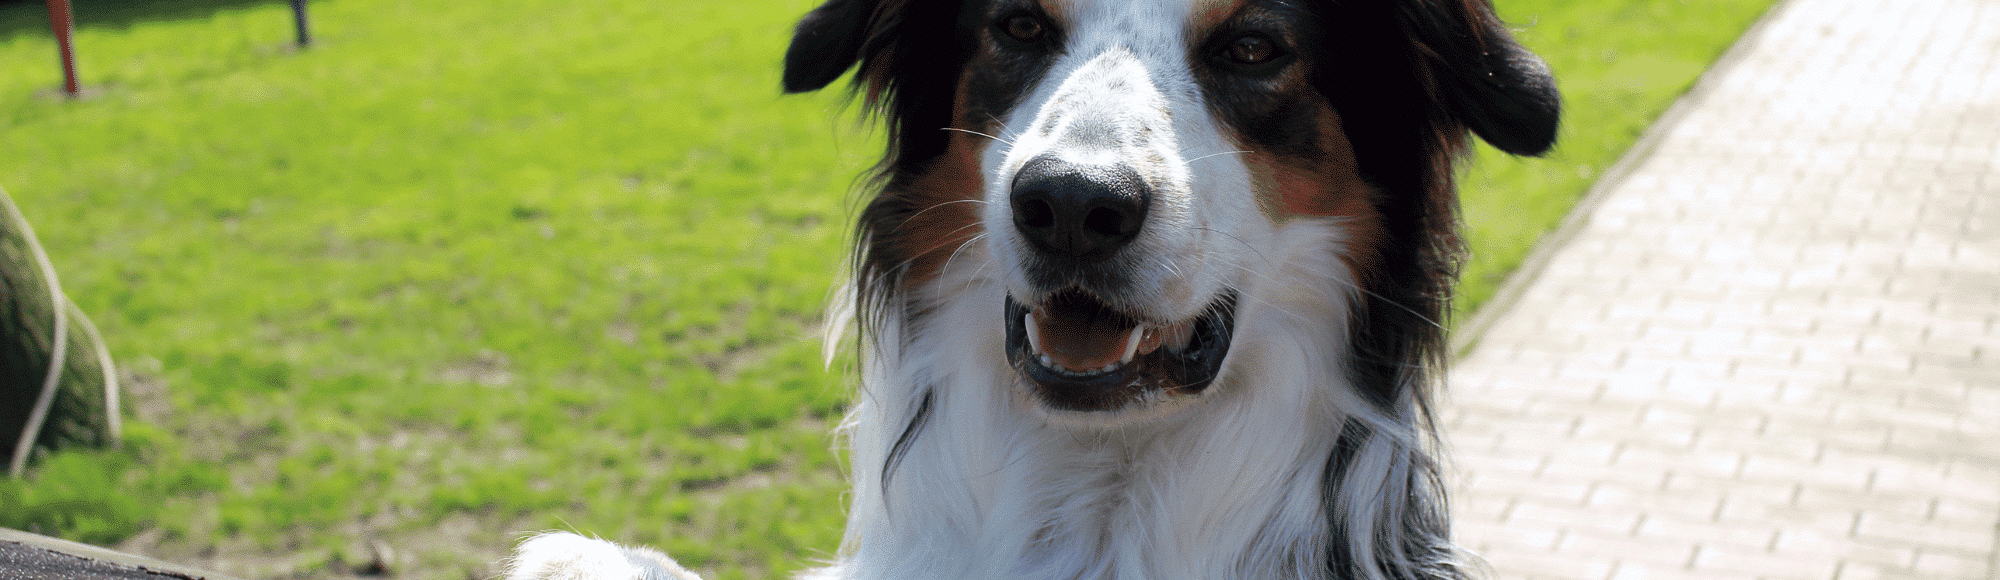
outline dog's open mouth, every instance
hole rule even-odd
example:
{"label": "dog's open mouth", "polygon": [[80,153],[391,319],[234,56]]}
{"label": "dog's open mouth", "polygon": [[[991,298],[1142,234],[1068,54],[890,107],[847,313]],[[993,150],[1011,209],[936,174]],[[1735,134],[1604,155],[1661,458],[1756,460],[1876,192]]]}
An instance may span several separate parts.
{"label": "dog's open mouth", "polygon": [[1010,363],[1029,381],[1043,402],[1053,409],[1084,412],[1117,410],[1136,402],[1150,402],[1203,391],[1219,372],[1232,338],[1236,293],[1221,295],[1204,313],[1188,320],[1169,323],[1149,323],[1113,308],[1081,291],[1068,290],[1055,293],[1033,308],[1019,303],[1011,295],[1006,299],[1007,351]]}

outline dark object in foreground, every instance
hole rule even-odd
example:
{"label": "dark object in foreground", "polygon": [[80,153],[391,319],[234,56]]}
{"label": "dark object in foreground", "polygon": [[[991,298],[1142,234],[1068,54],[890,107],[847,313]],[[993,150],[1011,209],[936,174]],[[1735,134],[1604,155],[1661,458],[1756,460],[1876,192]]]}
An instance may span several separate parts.
{"label": "dark object in foreground", "polygon": [[29,225],[4,191],[0,188],[0,457],[7,458],[6,474],[20,477],[31,460],[44,454],[66,448],[116,446],[120,436],[120,406],[114,365],[89,319],[63,294],[53,269]]}
{"label": "dark object in foreground", "polygon": [[56,578],[86,580],[236,580],[232,577],[102,548],[0,527],[0,578]]}
{"label": "dark object in foreground", "polygon": [[306,0],[291,0],[291,5],[295,18],[296,44],[297,48],[306,48],[312,43],[308,27]]}

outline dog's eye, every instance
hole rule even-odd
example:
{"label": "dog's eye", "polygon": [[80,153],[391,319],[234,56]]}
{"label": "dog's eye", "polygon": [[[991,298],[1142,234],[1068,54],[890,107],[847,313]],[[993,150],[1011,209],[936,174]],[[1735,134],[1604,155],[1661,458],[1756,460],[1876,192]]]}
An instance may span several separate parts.
{"label": "dog's eye", "polygon": [[1247,66],[1261,65],[1272,61],[1281,56],[1282,52],[1274,40],[1262,34],[1252,33],[1236,37],[1223,47],[1223,56],[1235,64]]}
{"label": "dog's eye", "polygon": [[1005,18],[1000,24],[1001,30],[1010,37],[1021,42],[1036,42],[1042,39],[1047,33],[1046,27],[1041,19],[1032,15],[1018,14]]}

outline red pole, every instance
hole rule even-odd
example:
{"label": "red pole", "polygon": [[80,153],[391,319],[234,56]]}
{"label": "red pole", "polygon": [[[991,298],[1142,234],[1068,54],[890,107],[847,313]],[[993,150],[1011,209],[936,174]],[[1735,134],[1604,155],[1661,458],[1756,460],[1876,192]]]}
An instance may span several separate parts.
{"label": "red pole", "polygon": [[57,41],[65,77],[64,93],[73,98],[79,96],[80,89],[76,73],[72,45],[72,34],[73,30],[72,13],[69,0],[46,0],[45,2]]}

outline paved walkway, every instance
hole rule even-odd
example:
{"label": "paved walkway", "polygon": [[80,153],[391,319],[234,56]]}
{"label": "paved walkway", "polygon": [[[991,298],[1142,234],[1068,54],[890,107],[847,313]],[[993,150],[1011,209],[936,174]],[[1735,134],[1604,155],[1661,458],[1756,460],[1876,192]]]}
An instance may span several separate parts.
{"label": "paved walkway", "polygon": [[1649,578],[2000,579],[2000,195],[2000,0],[1785,0],[1750,33],[1649,138],[1650,150],[1585,203],[1586,215],[1510,302],[1455,369],[1444,423],[1456,457],[1459,539],[1487,557],[1496,578],[1603,579]]}

